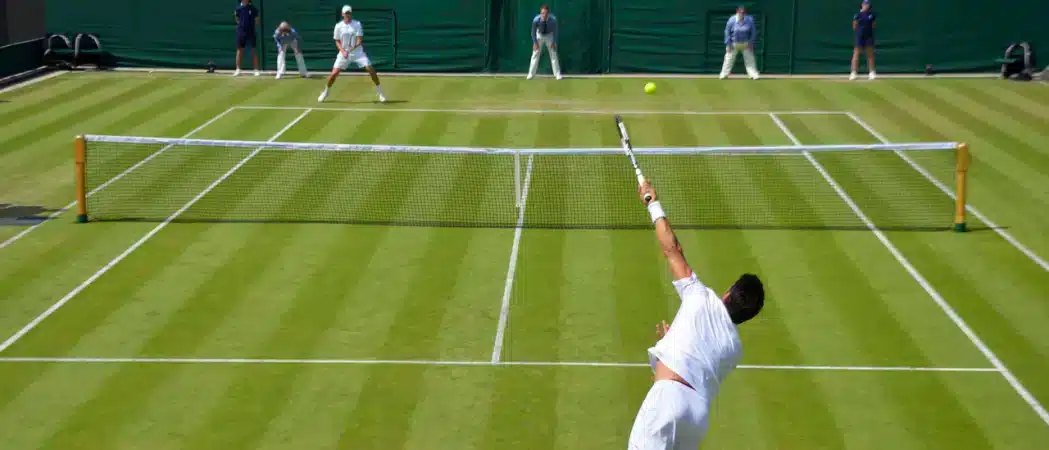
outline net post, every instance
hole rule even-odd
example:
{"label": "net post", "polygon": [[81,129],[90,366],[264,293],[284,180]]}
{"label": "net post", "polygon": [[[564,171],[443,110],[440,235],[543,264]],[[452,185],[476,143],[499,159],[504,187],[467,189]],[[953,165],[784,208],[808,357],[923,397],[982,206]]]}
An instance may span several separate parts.
{"label": "net post", "polygon": [[956,148],[955,183],[955,214],[953,226],[954,231],[959,232],[963,232],[967,231],[966,220],[967,176],[967,174],[970,163],[970,155],[969,148],[967,143],[960,143]]}
{"label": "net post", "polygon": [[514,162],[514,185],[515,189],[514,193],[515,197],[515,207],[519,209],[521,206],[521,199],[522,195],[521,188],[520,150],[516,150],[513,152]]}
{"label": "net post", "polygon": [[74,144],[75,174],[75,183],[77,207],[77,215],[76,220],[79,224],[88,222],[87,207],[86,168],[86,160],[87,146],[85,137],[81,135],[75,137]]}

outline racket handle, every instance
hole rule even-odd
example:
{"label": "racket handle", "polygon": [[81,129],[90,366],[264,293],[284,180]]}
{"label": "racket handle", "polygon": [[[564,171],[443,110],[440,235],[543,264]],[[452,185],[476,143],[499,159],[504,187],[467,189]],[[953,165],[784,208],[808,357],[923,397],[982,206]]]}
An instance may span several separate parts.
{"label": "racket handle", "polygon": [[[644,184],[645,180],[644,176],[640,173],[640,170],[637,170],[637,178],[639,185],[640,186]],[[650,193],[645,193],[644,197],[644,201],[646,204],[652,200],[652,197]]]}

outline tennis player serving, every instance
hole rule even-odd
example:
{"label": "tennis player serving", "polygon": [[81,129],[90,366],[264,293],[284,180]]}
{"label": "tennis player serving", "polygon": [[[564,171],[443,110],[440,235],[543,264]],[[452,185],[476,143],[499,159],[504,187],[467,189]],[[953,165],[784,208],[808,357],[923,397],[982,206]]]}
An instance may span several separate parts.
{"label": "tennis player serving", "polygon": [[656,327],[660,339],[648,352],[655,380],[641,406],[632,428],[629,443],[630,450],[667,449],[697,449],[707,431],[710,406],[725,378],[738,364],[742,355],[742,345],[736,327],[757,315],[764,303],[764,288],[758,277],[752,274],[744,274],[720,297],[699,280],[686,261],[682,250],[654,190],[647,180],[639,186],[640,197],[647,207],[655,226],[656,234],[674,279],[673,284],[682,302],[669,328],[664,322]]}

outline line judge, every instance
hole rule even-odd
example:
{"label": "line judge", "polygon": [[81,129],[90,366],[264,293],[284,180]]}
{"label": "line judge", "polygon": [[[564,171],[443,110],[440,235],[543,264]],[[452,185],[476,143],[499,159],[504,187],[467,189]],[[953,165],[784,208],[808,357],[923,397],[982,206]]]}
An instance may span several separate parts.
{"label": "line judge", "polygon": [[531,37],[533,44],[533,48],[527,80],[535,77],[543,47],[547,48],[551,62],[552,69],[556,79],[562,80],[557,51],[558,23],[555,16],[550,14],[549,7],[545,4],[541,6],[540,13],[533,18],[531,29]]}
{"label": "line judge", "polygon": [[757,34],[755,22],[752,16],[746,14],[745,6],[738,6],[735,14],[727,22],[725,30],[725,40],[726,52],[722,69],[719,78],[724,79],[730,75],[738,52],[743,54],[746,71],[749,77],[756,80],[760,77],[757,69],[753,49]]}
{"label": "line judge", "polygon": [[258,55],[255,48],[256,40],[256,28],[258,28],[260,18],[258,9],[253,6],[251,0],[241,0],[239,5],[236,9],[234,14],[237,27],[237,48],[235,70],[232,76],[239,76],[241,72],[241,64],[244,54],[245,48],[250,48],[253,67],[255,76],[260,76]]}

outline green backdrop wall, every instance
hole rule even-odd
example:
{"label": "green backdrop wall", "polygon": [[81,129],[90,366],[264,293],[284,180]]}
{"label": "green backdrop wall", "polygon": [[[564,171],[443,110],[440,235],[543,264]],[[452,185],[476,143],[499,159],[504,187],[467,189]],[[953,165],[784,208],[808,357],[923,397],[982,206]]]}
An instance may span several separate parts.
{"label": "green backdrop wall", "polygon": [[[559,52],[564,70],[569,73],[633,72],[716,73],[724,53],[722,39],[725,21],[739,2],[719,0],[548,0],[561,25]],[[543,0],[353,0],[355,16],[365,27],[365,48],[378,70],[462,72],[525,72],[531,49],[529,25]],[[920,72],[930,63],[939,71],[976,71],[994,69],[993,62],[1010,42],[1025,40],[1049,52],[1049,28],[1043,19],[1049,16],[1049,2],[1042,0],[1017,0],[1006,7],[996,2],[944,0],[876,0],[879,72]],[[46,0],[48,33],[95,32],[102,38],[103,45],[119,57],[123,65],[202,68],[211,60],[225,69],[233,65],[235,0],[182,0],[172,3],[125,0]],[[762,71],[778,73],[830,73],[847,71],[852,48],[851,20],[860,0],[753,0],[743,2],[757,19],[760,35],[756,49]],[[270,35],[281,19],[291,22],[304,37],[306,58],[311,70],[328,70],[334,57],[331,33],[343,2],[319,0],[254,0],[264,22],[259,33],[265,68],[274,69],[276,53]]]}

